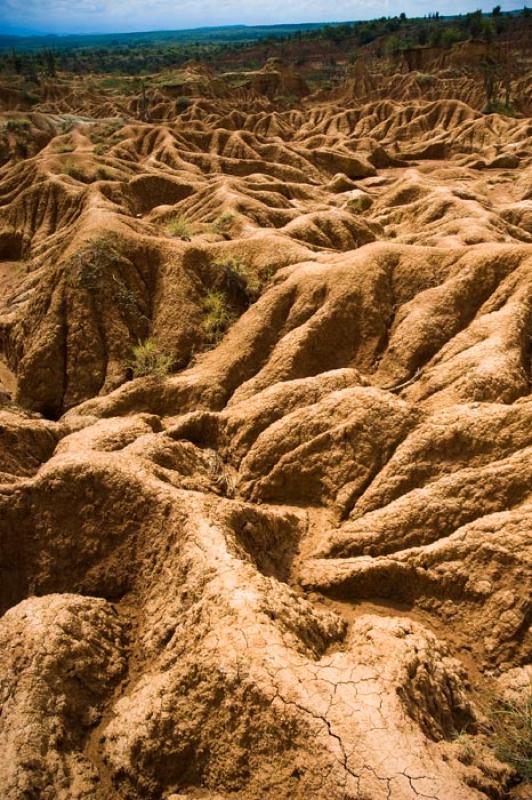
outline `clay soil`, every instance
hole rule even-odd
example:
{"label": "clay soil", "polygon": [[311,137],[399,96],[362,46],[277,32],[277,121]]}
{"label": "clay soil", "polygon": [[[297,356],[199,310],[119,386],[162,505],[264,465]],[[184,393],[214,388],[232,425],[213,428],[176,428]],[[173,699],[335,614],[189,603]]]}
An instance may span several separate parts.
{"label": "clay soil", "polygon": [[[371,75],[359,71],[331,94],[307,94],[294,69],[273,63],[235,83],[194,63],[182,79],[192,87],[185,110],[171,96],[151,91],[147,115],[136,98],[96,90],[67,74],[42,87],[39,102],[31,111],[3,111],[0,186],[0,796],[6,800],[490,800],[532,797],[521,775],[495,751],[482,696],[523,697],[530,693],[530,608],[532,495],[532,118],[481,112],[482,85],[464,79],[456,96],[443,79],[425,97],[409,72],[396,73],[372,93]],[[139,378],[133,348],[148,341],[156,348],[155,371]],[[516,77],[515,92],[531,82]]]}

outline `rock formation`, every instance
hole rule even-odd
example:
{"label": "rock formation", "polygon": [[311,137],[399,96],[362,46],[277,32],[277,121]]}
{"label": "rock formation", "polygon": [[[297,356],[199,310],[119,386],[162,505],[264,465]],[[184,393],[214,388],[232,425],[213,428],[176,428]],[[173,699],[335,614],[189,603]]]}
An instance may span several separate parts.
{"label": "rock formation", "polygon": [[[530,119],[484,114],[459,100],[378,99],[363,103],[313,99],[286,110],[258,95],[289,81],[272,63],[261,74],[271,88],[255,85],[234,97],[214,89],[165,122],[114,117],[101,98],[85,97],[86,117],[71,124],[75,87],[40,110],[2,114],[11,123],[0,179],[0,595],[0,784],[5,800],[260,800],[477,800],[527,796],[515,770],[490,748],[481,691],[529,693],[532,451],[532,145]],[[160,372],[137,377],[133,347],[153,340],[163,361]],[[189,73],[209,83],[209,72],[189,64]],[[16,156],[16,141],[31,141],[25,157]]]}

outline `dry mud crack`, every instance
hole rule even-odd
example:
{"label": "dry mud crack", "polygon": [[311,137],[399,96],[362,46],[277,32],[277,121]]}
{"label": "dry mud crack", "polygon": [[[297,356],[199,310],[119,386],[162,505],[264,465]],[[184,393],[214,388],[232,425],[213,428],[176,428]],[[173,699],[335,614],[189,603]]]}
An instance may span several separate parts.
{"label": "dry mud crack", "polygon": [[[7,800],[259,800],[477,800],[510,798],[517,775],[487,745],[476,691],[487,685],[526,687],[531,651],[530,614],[532,479],[532,147],[530,119],[481,114],[458,100],[413,101],[377,100],[361,105],[315,101],[281,112],[251,93],[236,99],[199,100],[165,125],[128,120],[101,154],[90,135],[108,124],[96,106],[67,134],[61,124],[67,101],[27,114],[40,146],[26,158],[0,167],[0,575],[0,794]],[[131,378],[131,348],[151,336],[174,363],[170,376]],[[226,305],[215,338],[206,323],[206,298],[215,294]],[[459,739],[465,732],[475,744],[465,755]]]}

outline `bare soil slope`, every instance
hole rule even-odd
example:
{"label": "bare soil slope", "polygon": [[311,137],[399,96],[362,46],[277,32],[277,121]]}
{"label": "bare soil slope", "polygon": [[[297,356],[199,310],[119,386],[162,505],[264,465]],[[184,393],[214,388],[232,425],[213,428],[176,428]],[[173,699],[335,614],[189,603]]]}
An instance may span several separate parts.
{"label": "bare soil slope", "polygon": [[[73,118],[71,95],[49,98],[50,109],[3,115],[11,123],[0,175],[0,598],[0,786],[5,800],[230,800],[416,800],[480,800],[530,796],[513,767],[495,758],[478,692],[529,691],[532,482],[532,125],[529,118],[484,114],[457,99],[310,100],[282,110],[254,87],[233,96],[204,74],[203,96],[167,123],[141,121],[85,95],[85,117]],[[133,347],[151,337],[172,364],[171,375],[133,378]],[[270,66],[257,81],[289,81]]]}

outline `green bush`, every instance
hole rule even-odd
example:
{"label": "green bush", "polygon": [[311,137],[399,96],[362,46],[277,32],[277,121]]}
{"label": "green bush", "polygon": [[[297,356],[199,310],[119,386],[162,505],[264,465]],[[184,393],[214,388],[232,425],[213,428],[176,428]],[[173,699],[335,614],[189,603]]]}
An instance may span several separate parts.
{"label": "green bush", "polygon": [[496,100],[492,100],[487,103],[482,112],[486,114],[496,113],[511,117],[515,117],[517,114],[516,110],[511,106]]}
{"label": "green bush", "polygon": [[68,158],[63,160],[60,164],[60,172],[65,175],[67,175],[81,181],[85,181],[85,176],[83,172],[79,168],[79,167],[74,159]]}
{"label": "green bush", "polygon": [[416,77],[417,83],[421,86],[432,86],[435,82],[435,76],[429,73],[418,73]]}
{"label": "green bush", "polygon": [[219,280],[224,286],[229,293],[246,305],[253,303],[259,297],[261,289],[261,285],[256,276],[250,273],[249,267],[237,257],[230,257],[220,258],[214,261],[214,265],[219,273]]}
{"label": "green bush", "polygon": [[182,216],[178,216],[166,224],[166,232],[171,236],[189,242],[193,234],[193,226]]}
{"label": "green bush", "polygon": [[108,237],[100,237],[87,242],[83,249],[72,258],[69,279],[78,288],[93,292],[102,290],[106,277],[110,272],[112,265],[120,259],[120,255]]}
{"label": "green bush", "polygon": [[7,131],[16,132],[29,131],[31,124],[29,120],[25,118],[18,118],[16,119],[10,119],[5,123],[5,127]]}
{"label": "green bush", "polygon": [[153,338],[148,338],[133,348],[133,358],[130,364],[134,378],[150,376],[159,379],[165,378],[169,373],[172,366],[172,358],[161,350],[156,342]]}
{"label": "green bush", "polygon": [[70,143],[58,143],[54,145],[54,152],[59,153],[72,153],[75,149],[74,145]]}
{"label": "green bush", "polygon": [[203,308],[204,316],[202,325],[205,336],[208,343],[213,344],[217,343],[222,337],[235,318],[235,315],[230,308],[225,293],[221,291],[209,291],[203,301]]}

